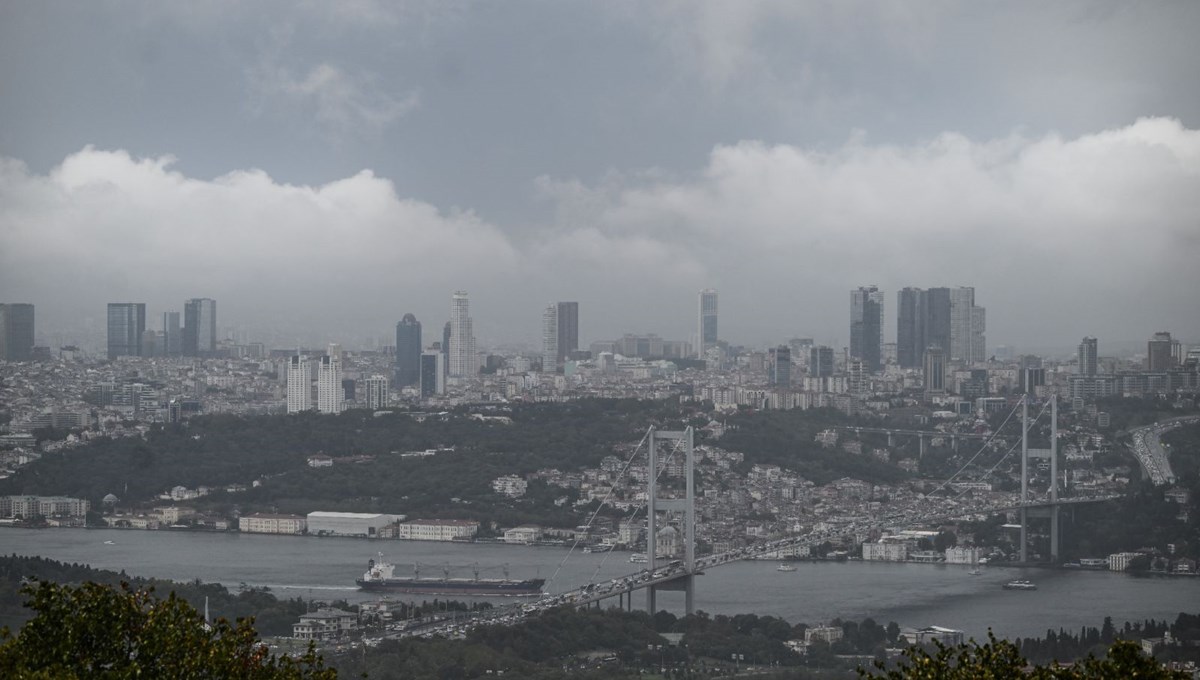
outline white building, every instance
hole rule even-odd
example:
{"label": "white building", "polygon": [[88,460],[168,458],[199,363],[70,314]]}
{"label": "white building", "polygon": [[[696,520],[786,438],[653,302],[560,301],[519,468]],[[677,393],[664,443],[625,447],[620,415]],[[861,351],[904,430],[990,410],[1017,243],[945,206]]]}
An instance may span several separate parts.
{"label": "white building", "polygon": [[804,640],[807,645],[817,641],[822,641],[831,644],[843,638],[844,632],[842,628],[838,626],[818,626],[805,629],[805,636]]}
{"label": "white building", "polygon": [[246,515],[239,518],[239,531],[246,533],[293,534],[303,534],[307,526],[306,517],[296,515],[258,513]]}
{"label": "white building", "polygon": [[706,359],[707,351],[716,346],[719,338],[718,333],[718,292],[714,289],[703,289],[698,295],[697,359]]}
{"label": "white building", "polygon": [[383,529],[397,521],[397,516],[387,514],[337,512],[316,511],[307,514],[307,521],[308,533],[316,535],[375,537],[379,536]]}
{"label": "white building", "polygon": [[287,366],[287,413],[294,413],[311,410],[311,376],[308,358],[300,355],[293,355],[289,360]]}
{"label": "white building", "polygon": [[451,333],[450,337],[448,374],[452,377],[473,377],[477,372],[477,359],[471,318],[469,314],[469,305],[468,294],[464,291],[456,291],[452,297],[451,324]]}
{"label": "white building", "polygon": [[519,476],[515,475],[504,475],[493,480],[492,487],[495,492],[512,498],[521,497],[526,493],[528,484],[526,480]]}
{"label": "white building", "polygon": [[293,637],[306,640],[326,640],[340,637],[358,628],[358,621],[356,613],[335,609],[319,609],[301,616],[299,622],[293,625]]}
{"label": "white building", "polygon": [[885,542],[881,541],[876,543],[862,543],[862,559],[865,561],[904,561],[907,557],[907,545],[902,542]]}
{"label": "white building", "polygon": [[0,518],[22,517],[26,519],[36,516],[48,517],[65,516],[84,516],[90,509],[90,500],[58,496],[5,496],[0,498]]}
{"label": "white building", "polygon": [[345,393],[342,384],[341,358],[340,354],[326,355],[321,358],[318,373],[318,411],[322,413],[340,413],[344,408]]}
{"label": "white building", "polygon": [[506,543],[527,544],[531,544],[538,540],[544,531],[540,527],[532,525],[523,525],[514,528],[508,529],[504,532],[504,540]]}
{"label": "white building", "polygon": [[1122,552],[1109,555],[1107,559],[1107,565],[1109,570],[1118,571],[1123,571],[1128,570],[1130,564],[1133,560],[1141,555],[1141,553],[1133,552]]}
{"label": "white building", "polygon": [[477,534],[479,526],[478,521],[445,519],[418,519],[399,523],[396,528],[396,537],[400,539],[413,540],[448,541],[471,538]]}
{"label": "white building", "polygon": [[980,555],[979,549],[975,547],[957,546],[945,549],[945,562],[948,564],[978,564]]}
{"label": "white building", "polygon": [[380,409],[387,407],[389,399],[389,382],[387,377],[378,374],[366,379],[365,384],[365,402],[368,409]]}

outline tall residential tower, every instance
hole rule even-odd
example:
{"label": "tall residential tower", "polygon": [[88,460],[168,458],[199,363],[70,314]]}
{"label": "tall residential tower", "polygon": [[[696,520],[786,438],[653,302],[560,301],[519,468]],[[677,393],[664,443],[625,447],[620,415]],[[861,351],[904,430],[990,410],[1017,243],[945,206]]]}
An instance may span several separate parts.
{"label": "tall residential tower", "polygon": [[705,289],[699,292],[698,301],[698,331],[697,356],[702,359],[706,357],[707,350],[718,345],[718,292],[714,289]]}
{"label": "tall residential tower", "polygon": [[469,313],[469,301],[467,291],[456,291],[452,298],[448,360],[448,374],[452,377],[473,377],[477,372],[477,357],[471,317]]}

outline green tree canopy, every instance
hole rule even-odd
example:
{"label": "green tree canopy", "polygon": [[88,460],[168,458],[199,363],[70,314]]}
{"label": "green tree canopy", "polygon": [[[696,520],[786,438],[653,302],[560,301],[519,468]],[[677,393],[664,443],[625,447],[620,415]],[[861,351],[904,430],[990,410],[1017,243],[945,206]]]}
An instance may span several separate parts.
{"label": "green tree canopy", "polygon": [[123,583],[119,589],[88,582],[76,588],[44,581],[25,585],[23,591],[31,598],[28,605],[38,613],[14,636],[6,629],[0,632],[0,677],[25,680],[91,678],[118,680],[141,678],[280,680],[331,680],[337,677],[334,669],[327,669],[312,646],[302,658],[274,657],[260,642],[250,619],[239,619],[235,626],[222,619],[209,626],[191,605],[172,594],[161,600],[149,590],[135,590]]}

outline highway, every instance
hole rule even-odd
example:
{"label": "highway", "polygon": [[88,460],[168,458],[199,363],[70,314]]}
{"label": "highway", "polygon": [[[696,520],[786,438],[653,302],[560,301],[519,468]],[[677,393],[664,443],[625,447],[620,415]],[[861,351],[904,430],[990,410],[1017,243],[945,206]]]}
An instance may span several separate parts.
{"label": "highway", "polygon": [[1190,416],[1160,422],[1131,431],[1131,450],[1154,485],[1173,484],[1176,478],[1171,468],[1168,455],[1161,443],[1161,435],[1170,430],[1200,420],[1200,417]]}

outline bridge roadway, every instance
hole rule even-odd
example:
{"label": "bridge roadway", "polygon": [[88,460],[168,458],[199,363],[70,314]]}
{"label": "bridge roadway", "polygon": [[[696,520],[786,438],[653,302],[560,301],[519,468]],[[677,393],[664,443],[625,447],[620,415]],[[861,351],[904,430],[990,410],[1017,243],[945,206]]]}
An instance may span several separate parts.
{"label": "bridge roadway", "polygon": [[466,619],[400,632],[396,637],[411,635],[427,636],[465,633],[468,628],[491,623],[512,623],[535,616],[546,610],[565,605],[580,607],[595,605],[606,599],[621,598],[627,603],[631,601],[633,591],[655,586],[669,586],[673,582],[703,574],[705,570],[745,559],[752,559],[798,547],[813,547],[825,542],[892,525],[929,525],[978,514],[991,514],[1024,508],[1041,508],[1053,505],[1072,505],[1110,501],[1120,496],[1115,495],[1059,499],[1055,504],[1046,499],[1037,499],[1024,503],[1009,502],[959,508],[951,512],[932,513],[911,517],[906,513],[891,513],[870,524],[851,524],[845,527],[781,539],[696,559],[695,570],[689,571],[681,561],[676,560],[603,582],[589,584],[555,595],[546,595],[533,602],[510,605],[475,614]]}
{"label": "bridge roadway", "polygon": [[1160,435],[1179,426],[1196,422],[1200,419],[1194,416],[1187,416],[1159,422],[1131,431],[1132,443],[1132,451],[1153,484],[1159,486],[1175,482],[1176,478],[1169,463],[1169,458],[1160,441]]}

